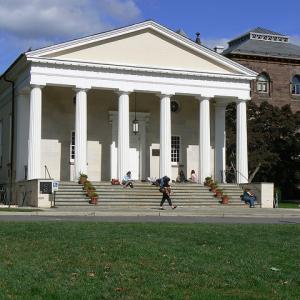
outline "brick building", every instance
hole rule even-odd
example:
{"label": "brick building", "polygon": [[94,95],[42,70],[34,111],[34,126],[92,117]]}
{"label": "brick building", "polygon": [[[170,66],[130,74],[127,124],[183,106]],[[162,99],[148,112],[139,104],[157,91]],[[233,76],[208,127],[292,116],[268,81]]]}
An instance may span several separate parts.
{"label": "brick building", "polygon": [[277,106],[282,106],[286,104],[290,104],[293,111],[300,111],[300,47],[289,42],[289,38],[284,35],[258,27],[228,42],[229,47],[221,54],[259,73],[255,81],[252,82],[251,91],[252,89],[252,100],[258,103],[265,101]]}

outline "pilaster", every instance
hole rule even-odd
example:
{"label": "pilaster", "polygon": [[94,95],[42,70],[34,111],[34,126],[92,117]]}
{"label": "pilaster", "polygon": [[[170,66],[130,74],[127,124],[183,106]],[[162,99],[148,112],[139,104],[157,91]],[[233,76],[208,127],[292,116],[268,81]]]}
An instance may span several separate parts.
{"label": "pilaster", "polygon": [[16,96],[17,100],[17,107],[16,118],[17,122],[16,139],[16,181],[25,180],[25,166],[28,165],[28,150],[29,128],[30,102],[30,95],[29,89],[23,90],[18,92]]}
{"label": "pilaster", "polygon": [[215,176],[217,181],[220,182],[225,183],[226,181],[226,172],[225,174],[226,166],[226,137],[225,120],[225,116],[227,103],[225,102],[219,101],[217,100],[215,104]]}

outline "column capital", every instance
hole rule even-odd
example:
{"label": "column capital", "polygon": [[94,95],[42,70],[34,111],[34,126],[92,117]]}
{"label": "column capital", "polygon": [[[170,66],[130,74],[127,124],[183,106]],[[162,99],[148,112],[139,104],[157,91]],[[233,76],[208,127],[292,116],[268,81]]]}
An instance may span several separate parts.
{"label": "column capital", "polygon": [[210,101],[212,98],[211,96],[199,95],[195,95],[195,98],[201,102],[201,101],[206,100]]}
{"label": "column capital", "polygon": [[118,89],[116,92],[119,96],[124,95],[128,95],[129,96],[131,92],[132,94],[133,90]]}
{"label": "column capital", "polygon": [[45,85],[39,84],[30,84],[30,88],[33,89],[34,88],[38,88],[42,89],[46,86]]}
{"label": "column capital", "polygon": [[77,93],[78,92],[87,92],[91,89],[90,88],[84,87],[76,87],[72,89]]}
{"label": "column capital", "polygon": [[156,95],[159,97],[160,97],[160,99],[167,97],[170,98],[176,94],[172,93],[169,93],[161,92]]}
{"label": "column capital", "polygon": [[252,99],[243,99],[239,98],[234,101],[238,104],[239,103],[246,103],[250,101]]}

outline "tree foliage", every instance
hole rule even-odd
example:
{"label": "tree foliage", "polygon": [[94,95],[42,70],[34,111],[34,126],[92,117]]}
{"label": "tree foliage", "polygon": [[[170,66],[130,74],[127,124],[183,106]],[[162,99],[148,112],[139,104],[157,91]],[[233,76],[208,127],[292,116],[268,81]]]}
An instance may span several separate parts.
{"label": "tree foliage", "polygon": [[[296,197],[300,190],[296,188],[300,183],[300,112],[293,113],[288,105],[281,107],[275,107],[265,101],[259,106],[251,101],[248,105],[247,113],[248,119],[247,130],[248,128],[248,145],[249,171],[250,175],[260,163],[260,168],[254,179],[255,182],[274,182],[275,186],[279,187],[286,198],[291,198]],[[236,105],[233,103],[227,107],[226,116],[227,144],[227,162],[235,164],[236,150]]]}

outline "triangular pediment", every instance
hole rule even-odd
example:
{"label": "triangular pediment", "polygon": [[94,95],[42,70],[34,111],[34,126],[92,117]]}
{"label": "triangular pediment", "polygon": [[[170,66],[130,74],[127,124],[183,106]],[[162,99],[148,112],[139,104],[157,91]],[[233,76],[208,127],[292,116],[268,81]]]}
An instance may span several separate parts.
{"label": "triangular pediment", "polygon": [[245,75],[252,75],[246,72],[248,69],[239,65],[204,47],[195,43],[184,37],[154,22],[145,22],[134,26],[125,28],[94,36],[90,38],[85,38],[31,52],[29,55],[35,57],[54,59],[68,61],[72,61],[105,64],[131,66],[140,67],[200,72],[220,74]]}

